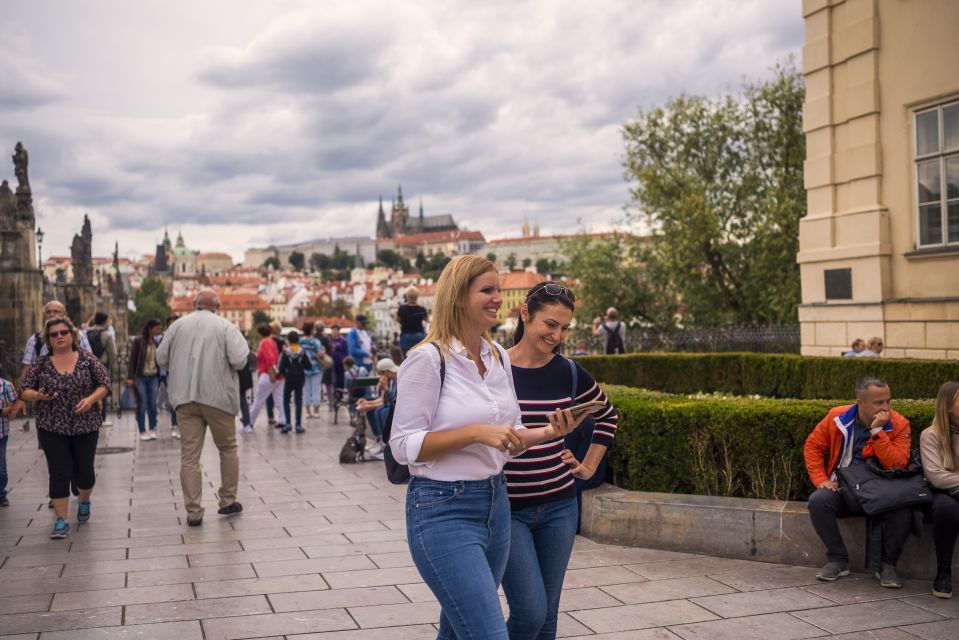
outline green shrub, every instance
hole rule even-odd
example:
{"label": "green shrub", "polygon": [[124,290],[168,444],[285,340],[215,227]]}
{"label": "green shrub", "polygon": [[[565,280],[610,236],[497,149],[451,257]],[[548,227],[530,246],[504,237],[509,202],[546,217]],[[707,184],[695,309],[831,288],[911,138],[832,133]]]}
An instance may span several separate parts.
{"label": "green shrub", "polygon": [[587,356],[578,359],[599,382],[681,394],[722,392],[742,396],[759,395],[777,398],[826,399],[848,399],[852,397],[855,381],[862,376],[878,376],[889,382],[894,398],[933,398],[942,382],[959,378],[959,361],[810,357],[782,354],[726,353],[689,354],[669,353],[642,353],[616,356]]}
{"label": "green shrub", "polygon": [[[806,472],[802,452],[806,437],[831,408],[849,401],[760,399],[737,397],[672,395],[604,384],[604,389],[619,413],[619,426],[615,443],[610,453],[610,468],[614,484],[632,490],[777,499],[804,500],[813,489]],[[935,409],[932,401],[893,400],[894,409],[910,420],[914,445],[918,444],[919,434],[931,421]]]}

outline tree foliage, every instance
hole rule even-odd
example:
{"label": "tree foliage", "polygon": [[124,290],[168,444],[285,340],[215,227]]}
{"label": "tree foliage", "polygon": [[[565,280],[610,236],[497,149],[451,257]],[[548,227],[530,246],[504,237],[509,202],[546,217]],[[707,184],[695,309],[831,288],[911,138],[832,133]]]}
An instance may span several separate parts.
{"label": "tree foliage", "polygon": [[280,262],[275,256],[271,256],[266,259],[262,265],[263,269],[267,269],[271,268],[274,270],[280,270]]}
{"label": "tree foliage", "polygon": [[266,324],[270,323],[272,319],[269,314],[262,310],[255,310],[252,314],[252,321],[254,325]]}
{"label": "tree foliage", "polygon": [[292,251],[288,258],[288,262],[295,271],[303,271],[305,264],[305,257],[303,253],[298,251]]}
{"label": "tree foliage", "polygon": [[637,216],[654,234],[646,256],[647,280],[665,283],[681,299],[684,324],[715,325],[733,322],[771,324],[796,322],[800,295],[799,270],[796,261],[799,219],[806,213],[803,174],[805,147],[801,117],[804,89],[801,75],[792,60],[775,68],[772,79],[746,85],[741,95],[712,99],[683,95],[662,106],[645,110],[622,128],[626,151],[625,167]]}
{"label": "tree foliage", "polygon": [[578,300],[575,316],[582,323],[589,324],[593,318],[603,315],[608,307],[615,306],[624,320],[636,320],[658,327],[667,327],[673,325],[676,308],[673,296],[664,288],[648,281],[642,260],[644,248],[642,239],[633,235],[622,233],[596,237],[583,233],[560,242],[560,247],[568,259],[564,269],[568,277],[579,281],[574,290]]}
{"label": "tree foliage", "polygon": [[129,317],[129,329],[131,335],[138,335],[147,321],[153,318],[164,322],[171,313],[171,309],[168,303],[168,293],[163,283],[159,278],[147,277],[143,281],[139,290],[134,297],[134,302],[136,309]]}

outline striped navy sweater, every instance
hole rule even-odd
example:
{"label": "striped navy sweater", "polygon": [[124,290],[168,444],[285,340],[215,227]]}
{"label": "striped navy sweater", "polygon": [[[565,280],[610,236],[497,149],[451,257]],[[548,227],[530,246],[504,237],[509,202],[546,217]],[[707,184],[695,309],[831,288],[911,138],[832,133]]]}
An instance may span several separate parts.
{"label": "striped navy sweater", "polygon": [[[529,430],[548,426],[547,415],[558,408],[565,408],[588,401],[598,400],[606,405],[592,413],[595,424],[592,442],[607,446],[611,445],[615,435],[618,417],[615,410],[590,374],[577,363],[577,386],[575,400],[570,397],[573,380],[568,361],[557,354],[549,364],[535,369],[512,366],[514,383],[522,414],[523,423]],[[574,478],[560,458],[565,444],[561,437],[533,447],[507,463],[505,469],[509,497],[512,509],[521,509],[575,496]]]}

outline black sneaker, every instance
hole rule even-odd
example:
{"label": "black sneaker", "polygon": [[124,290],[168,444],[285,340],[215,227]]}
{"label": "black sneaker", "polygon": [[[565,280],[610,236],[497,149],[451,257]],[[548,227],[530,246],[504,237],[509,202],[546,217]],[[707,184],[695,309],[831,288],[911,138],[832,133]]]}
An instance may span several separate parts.
{"label": "black sneaker", "polygon": [[934,596],[939,598],[948,599],[952,597],[951,574],[941,571],[937,571],[936,577],[933,583],[932,592]]}
{"label": "black sneaker", "polygon": [[848,576],[850,572],[848,567],[848,563],[833,562],[829,562],[817,572],[816,577],[818,580],[831,582],[837,580],[839,577]]}
{"label": "black sneaker", "polygon": [[202,525],[202,516],[201,518],[193,520],[192,520],[188,518],[187,521],[188,526],[192,527],[196,527]]}
{"label": "black sneaker", "polygon": [[894,565],[883,563],[881,566],[881,571],[876,573],[876,577],[880,580],[880,586],[887,588],[902,588],[902,583],[897,573]]}
{"label": "black sneaker", "polygon": [[238,502],[235,502],[225,507],[218,508],[218,514],[227,516],[234,515],[240,513],[243,509],[242,505]]}
{"label": "black sneaker", "polygon": [[6,507],[10,506],[10,503],[7,497],[3,496],[5,497],[0,498],[0,507]]}

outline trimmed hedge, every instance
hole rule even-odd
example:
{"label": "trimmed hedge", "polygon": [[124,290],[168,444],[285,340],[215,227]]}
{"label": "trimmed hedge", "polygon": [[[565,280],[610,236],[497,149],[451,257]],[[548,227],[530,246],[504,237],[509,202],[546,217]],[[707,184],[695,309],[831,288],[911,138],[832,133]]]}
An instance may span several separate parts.
{"label": "trimmed hedge", "polygon": [[[618,386],[602,385],[619,415],[619,426],[609,463],[613,484],[630,490],[775,499],[805,500],[813,489],[806,472],[802,452],[804,440],[830,408],[850,401],[757,399],[736,397],[671,395]],[[910,420],[913,442],[917,445],[920,432],[931,423],[934,412],[934,401],[893,400],[893,408]],[[592,359],[587,366],[596,375]]]}
{"label": "trimmed hedge", "polygon": [[860,358],[808,357],[785,354],[725,353],[686,354],[674,353],[641,353],[612,356],[584,356],[577,359],[599,382],[682,394],[722,392],[740,396],[760,395],[768,397],[814,399],[821,398],[846,400],[853,397],[855,381],[862,376],[878,376],[888,381],[894,398],[934,398],[940,385],[950,379],[959,379],[959,361]]}

